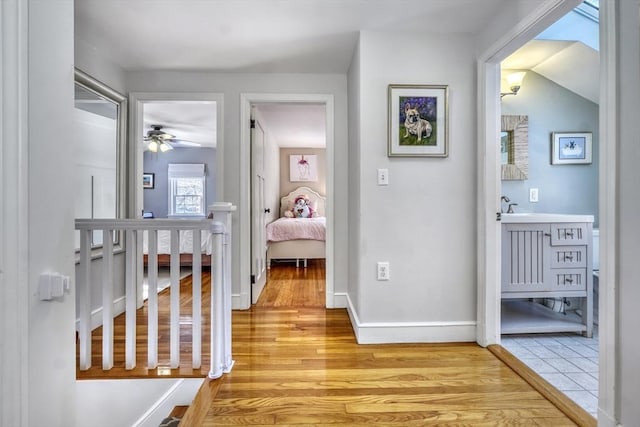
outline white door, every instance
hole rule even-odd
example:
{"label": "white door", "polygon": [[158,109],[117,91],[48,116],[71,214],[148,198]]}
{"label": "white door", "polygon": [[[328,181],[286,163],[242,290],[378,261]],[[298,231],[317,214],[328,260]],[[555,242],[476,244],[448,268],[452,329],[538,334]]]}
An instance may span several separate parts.
{"label": "white door", "polygon": [[252,283],[251,296],[252,304],[256,303],[260,294],[266,283],[266,252],[265,195],[264,160],[264,145],[265,145],[263,129],[258,120],[252,120],[251,139],[251,244],[251,254],[252,259],[251,266]]}

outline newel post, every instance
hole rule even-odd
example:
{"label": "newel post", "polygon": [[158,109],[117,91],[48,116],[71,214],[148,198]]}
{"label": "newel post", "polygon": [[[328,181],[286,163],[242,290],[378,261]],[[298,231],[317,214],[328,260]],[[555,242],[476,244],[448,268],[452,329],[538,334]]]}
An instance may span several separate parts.
{"label": "newel post", "polygon": [[[232,282],[231,278],[232,258],[232,237],[231,233],[232,227],[232,213],[236,211],[236,207],[230,203],[222,202],[217,202],[209,206],[209,210],[213,215],[214,222],[212,225],[212,232],[214,236],[214,257],[215,259],[216,243],[216,235],[214,231],[216,222],[223,227],[218,229],[221,234],[221,240],[222,248],[220,252],[221,256],[219,273],[212,272],[212,285],[216,283],[215,280],[218,276],[221,281],[221,286],[215,285],[215,288],[219,289],[221,305],[217,305],[221,310],[221,316],[217,318],[221,321],[221,329],[217,329],[222,333],[216,339],[220,340],[221,350],[221,368],[223,373],[227,373],[231,371],[233,365],[232,352],[232,341],[231,337],[232,323],[231,315],[232,309]],[[214,261],[213,269],[218,268],[214,265],[218,263]],[[213,360],[213,346],[212,348],[212,362]],[[216,294],[212,293],[212,299]],[[210,373],[210,378],[213,371],[213,369]],[[212,346],[214,341],[212,336]],[[212,311],[214,307],[212,304]]]}

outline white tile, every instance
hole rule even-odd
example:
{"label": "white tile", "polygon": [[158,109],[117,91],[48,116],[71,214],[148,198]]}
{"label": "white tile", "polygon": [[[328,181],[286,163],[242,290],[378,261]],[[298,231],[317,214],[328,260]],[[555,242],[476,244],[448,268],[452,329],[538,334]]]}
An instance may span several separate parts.
{"label": "white tile", "polygon": [[589,373],[598,372],[598,364],[593,362],[587,358],[567,358],[566,361],[570,362],[578,367],[583,371]]}
{"label": "white tile", "polygon": [[573,372],[584,372],[581,368],[565,359],[559,358],[551,358],[549,359],[544,359],[544,361],[562,373]]}
{"label": "white tile", "polygon": [[551,351],[564,358],[576,357],[580,357],[580,354],[579,354],[572,350],[568,347],[560,345],[556,346],[546,346],[547,349]]}
{"label": "white tile", "polygon": [[527,366],[534,370],[537,374],[548,373],[554,373],[558,372],[558,370],[543,360],[538,358],[532,358],[530,359],[523,359]]}
{"label": "white tile", "polygon": [[518,345],[519,346],[512,346],[506,349],[510,352],[516,357],[520,359],[536,358],[537,357],[526,348]]}
{"label": "white tile", "polygon": [[592,349],[585,345],[578,344],[578,345],[573,344],[566,346],[577,353],[581,356],[586,357],[598,357],[598,352]]}
{"label": "white tile", "polygon": [[561,373],[542,373],[539,375],[546,380],[559,390],[565,392],[563,391],[578,390],[584,390],[580,385],[567,376]]}
{"label": "white tile", "polygon": [[[549,358],[558,358],[559,354],[551,350],[552,346],[538,346],[536,347],[530,347],[528,348],[530,352],[539,357],[544,359]],[[561,347],[558,345],[554,346],[557,347]]]}
{"label": "white tile", "polygon": [[598,391],[598,381],[593,377],[590,374],[582,372],[584,373],[566,373],[567,378],[568,377],[583,388],[588,391]]}
{"label": "white tile", "polygon": [[587,391],[566,391],[565,395],[570,398],[576,403],[588,412],[590,412],[593,416],[593,414],[597,413],[598,399],[589,392]]}

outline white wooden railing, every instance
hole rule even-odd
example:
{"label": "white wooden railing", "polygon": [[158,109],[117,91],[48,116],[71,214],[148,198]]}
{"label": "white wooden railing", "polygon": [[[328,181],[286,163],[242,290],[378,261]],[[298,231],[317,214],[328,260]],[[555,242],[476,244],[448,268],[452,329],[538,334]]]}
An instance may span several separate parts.
{"label": "white wooden railing", "polygon": [[125,237],[125,367],[130,370],[136,368],[136,311],[139,305],[138,289],[142,287],[140,270],[143,258],[142,233],[148,232],[148,367],[154,370],[158,365],[158,297],[156,292],[158,279],[157,234],[159,230],[169,230],[171,239],[170,290],[170,369],[178,368],[180,363],[180,333],[179,329],[180,313],[180,282],[179,231],[190,230],[193,236],[192,268],[193,298],[192,347],[192,368],[200,369],[202,356],[201,335],[201,283],[201,230],[210,230],[212,239],[211,272],[211,341],[209,378],[217,378],[231,370],[233,363],[231,352],[231,215],[235,207],[228,203],[216,203],[209,208],[214,217],[206,220],[136,219],[76,219],[75,228],[80,231],[80,252],[79,271],[76,279],[79,316],[79,365],[81,370],[88,370],[91,366],[91,291],[94,287],[91,282],[92,258],[91,236],[97,229],[103,232],[101,289],[102,300],[102,370],[113,369],[114,334],[113,330],[114,318],[114,233],[123,230]]}

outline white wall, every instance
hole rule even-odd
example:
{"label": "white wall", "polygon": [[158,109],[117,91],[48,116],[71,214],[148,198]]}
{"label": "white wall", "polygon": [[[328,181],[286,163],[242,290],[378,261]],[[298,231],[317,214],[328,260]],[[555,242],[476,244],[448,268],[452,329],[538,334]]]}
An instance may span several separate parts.
{"label": "white wall", "polygon": [[[284,74],[222,74],[202,72],[163,72],[139,71],[127,73],[127,88],[133,92],[212,92],[224,94],[224,178],[224,201],[232,202],[239,210],[248,209],[244,201],[240,199],[240,177],[238,172],[240,168],[240,93],[311,93],[330,94],[334,95],[335,113],[335,159],[334,163],[335,183],[347,182],[347,100],[346,75]],[[334,287],[336,292],[344,292],[346,285],[347,267],[347,191],[346,187],[336,186],[335,196],[335,262]],[[248,257],[248,248],[239,248],[239,217],[236,212],[233,221],[233,294],[238,295],[240,291],[240,280],[249,280],[249,277],[240,278],[240,257]]]}
{"label": "white wall", "polygon": [[[475,208],[475,95],[475,60],[472,36],[362,32],[360,39],[360,124],[359,159],[352,159],[360,169],[360,192],[349,197],[359,197],[361,209],[359,250],[361,263],[358,318],[365,324],[389,322],[403,328],[403,323],[413,325],[409,340],[475,340],[476,301],[475,282]],[[387,84],[443,84],[449,86],[449,156],[445,158],[387,158]],[[390,281],[376,281],[376,261],[390,261]],[[376,184],[376,168],[388,168],[390,185],[381,187]],[[416,46],[424,46],[420,54],[416,56]],[[416,322],[424,327],[421,331],[415,330]],[[389,340],[402,339],[396,335]]]}
{"label": "white wall", "polygon": [[122,94],[126,94],[125,77],[125,73],[122,68],[108,59],[104,52],[99,52],[92,46],[83,40],[76,38],[74,47],[75,51],[74,56],[75,66],[86,73]]}
{"label": "white wall", "polygon": [[347,292],[349,303],[352,308],[349,313],[360,311],[360,229],[359,225],[361,220],[360,201],[360,151],[361,141],[360,137],[361,119],[360,109],[361,97],[360,41],[358,41],[352,59],[348,74],[348,98],[349,132],[348,157],[349,157],[348,180],[349,197],[347,202],[348,208],[348,225],[349,239],[348,252],[349,260]]}
{"label": "white wall", "polygon": [[74,203],[73,190],[74,149],[66,136],[72,127],[74,86],[73,59],[73,0],[60,0],[53,2],[29,1],[29,99],[29,152],[28,221],[29,227],[28,254],[29,272],[28,285],[30,290],[28,303],[29,319],[28,359],[29,363],[29,426],[68,426],[70,415],[75,412],[75,355],[74,310],[75,290],[56,301],[41,301],[37,298],[38,278],[41,272],[54,271],[73,277],[74,265],[73,230]]}
{"label": "white wall", "polygon": [[[617,108],[619,129],[618,140],[618,198],[617,227],[615,237],[617,243],[618,257],[616,265],[612,266],[616,271],[619,306],[617,312],[619,353],[617,374],[618,388],[619,422],[626,427],[638,425],[640,418],[640,406],[635,397],[640,389],[640,371],[637,364],[640,359],[640,343],[637,326],[640,322],[640,312],[637,307],[640,300],[640,288],[639,284],[640,268],[638,245],[640,241],[640,226],[638,222],[640,207],[640,167],[640,147],[638,135],[640,135],[640,121],[637,114],[640,109],[640,37],[639,6],[637,1],[617,0],[618,13],[616,34],[619,43],[618,72],[617,78],[618,100]],[[613,282],[605,285],[615,289]]]}

